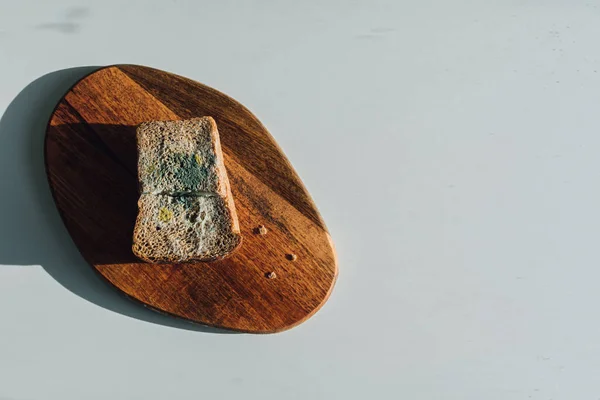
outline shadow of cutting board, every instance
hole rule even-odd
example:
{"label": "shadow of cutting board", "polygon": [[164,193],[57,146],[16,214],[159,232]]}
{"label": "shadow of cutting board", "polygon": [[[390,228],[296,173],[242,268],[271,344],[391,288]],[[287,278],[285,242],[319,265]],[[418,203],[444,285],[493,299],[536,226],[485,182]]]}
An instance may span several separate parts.
{"label": "shadow of cutting board", "polygon": [[[213,89],[183,77],[142,66],[118,65],[101,69],[83,78],[59,102],[47,128],[45,147],[47,174],[56,204],[70,235],[84,257],[100,275],[128,296],[158,311],[206,325],[245,332],[268,333],[284,330],[299,324],[317,311],[330,295],[337,275],[336,256],[326,227],[306,189],[281,150],[266,129],[251,112],[231,98]],[[140,261],[131,252],[132,234],[137,212],[138,189],[135,127],[143,121],[184,119],[209,115],[216,119],[243,238],[242,246],[230,258],[210,263],[150,264]],[[257,235],[254,229],[263,224],[268,230],[267,235]],[[295,262],[286,258],[286,254],[297,254]],[[275,271],[276,279],[266,277]]]}

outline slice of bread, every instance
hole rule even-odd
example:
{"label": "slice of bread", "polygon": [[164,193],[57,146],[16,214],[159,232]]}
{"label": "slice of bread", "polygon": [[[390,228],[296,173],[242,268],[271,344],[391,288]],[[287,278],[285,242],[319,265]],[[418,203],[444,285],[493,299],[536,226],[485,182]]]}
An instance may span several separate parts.
{"label": "slice of bread", "polygon": [[216,123],[210,116],[183,121],[158,121],[142,123],[137,130],[138,152],[138,177],[142,194],[138,202],[138,215],[134,229],[132,250],[137,257],[152,263],[162,262],[210,261],[222,258],[234,251],[241,242],[240,230],[223,159]]}

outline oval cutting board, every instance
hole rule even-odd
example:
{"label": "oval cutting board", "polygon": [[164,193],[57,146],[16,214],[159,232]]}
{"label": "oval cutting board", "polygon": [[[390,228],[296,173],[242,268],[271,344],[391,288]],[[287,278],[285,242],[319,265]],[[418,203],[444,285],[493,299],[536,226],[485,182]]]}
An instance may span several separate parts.
{"label": "oval cutting board", "polygon": [[[301,323],[317,311],[331,293],[337,274],[336,256],[326,227],[306,189],[272,136],[253,114],[239,103],[214,89],[177,75],[141,66],[119,65],[103,68],[83,78],[59,102],[47,128],[45,147],[47,174],[56,204],[70,235],[83,256],[99,274],[127,295],[158,311],[206,325],[245,332],[268,333],[284,330]],[[136,259],[131,250],[133,228],[137,212],[138,189],[136,172],[137,158],[135,127],[143,121],[184,119],[210,115],[216,120],[243,237],[242,246],[229,258],[211,263],[149,264]],[[255,231],[260,224],[268,229],[267,235],[259,235]],[[295,261],[287,260],[286,254],[298,255]]]}

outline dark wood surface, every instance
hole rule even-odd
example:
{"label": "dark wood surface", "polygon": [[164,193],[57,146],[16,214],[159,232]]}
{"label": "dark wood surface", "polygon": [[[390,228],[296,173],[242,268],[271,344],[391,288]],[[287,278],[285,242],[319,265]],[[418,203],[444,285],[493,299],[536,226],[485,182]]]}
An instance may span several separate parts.
{"label": "dark wood surface", "polygon": [[[47,128],[45,151],[48,178],[57,207],[73,240],[86,260],[109,282],[129,296],[156,310],[207,325],[244,332],[269,333],[287,329],[304,321],[319,309],[331,293],[337,274],[337,261],[331,240],[324,223],[306,189],[274,139],[256,117],[238,102],[211,88],[180,76],[142,66],[120,65],[103,68],[87,76],[73,87],[58,104]],[[136,173],[137,157],[134,127],[143,121],[184,119],[211,115],[217,123],[243,238],[242,246],[228,259],[210,263],[178,264],[149,264],[136,259],[131,250],[133,228],[137,212],[138,187]],[[263,236],[256,229],[263,224],[268,232]]]}

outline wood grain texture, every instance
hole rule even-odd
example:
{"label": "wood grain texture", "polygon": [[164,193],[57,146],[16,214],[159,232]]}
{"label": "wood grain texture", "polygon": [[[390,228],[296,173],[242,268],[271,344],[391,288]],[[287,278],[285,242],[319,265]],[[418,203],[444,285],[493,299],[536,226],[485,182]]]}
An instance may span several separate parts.
{"label": "wood grain texture", "polygon": [[[252,333],[271,333],[287,329],[304,321],[319,309],[331,293],[337,274],[337,262],[331,239],[312,199],[276,142],[255,116],[239,103],[218,91],[186,78],[151,68],[129,65],[120,65],[103,68],[87,76],[74,86],[58,104],[47,128],[45,150],[47,173],[55,201],[70,235],[84,257],[105,279],[129,296],[156,310],[210,326]],[[229,258],[211,263],[149,264],[136,259],[131,250],[133,228],[137,212],[138,191],[135,128],[141,122],[152,120],[177,120],[211,115],[217,122],[227,170],[244,240],[241,247]],[[262,236],[254,230],[263,224],[269,232]],[[285,254],[294,254],[298,257],[293,261]]]}

